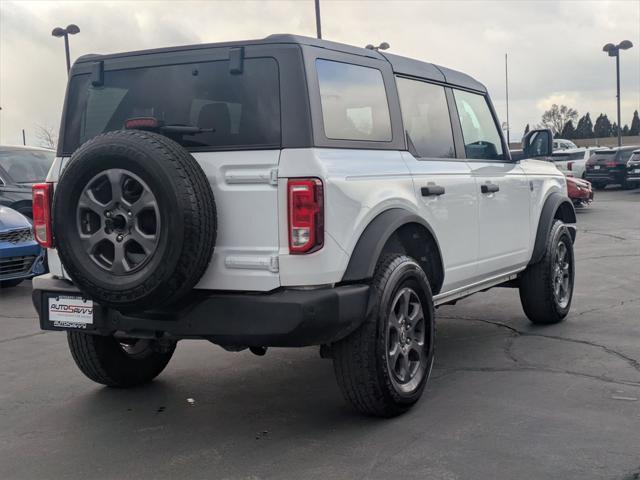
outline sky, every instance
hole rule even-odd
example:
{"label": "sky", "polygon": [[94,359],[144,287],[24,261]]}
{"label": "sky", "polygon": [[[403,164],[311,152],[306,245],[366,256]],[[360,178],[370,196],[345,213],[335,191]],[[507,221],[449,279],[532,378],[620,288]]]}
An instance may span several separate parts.
{"label": "sky", "polygon": [[[506,121],[505,82],[505,52],[509,59],[509,112],[512,141],[520,139],[526,124],[537,125],[543,112],[554,103],[565,104],[578,110],[580,115],[590,111],[593,121],[601,111],[615,122],[615,60],[602,51],[603,44],[631,40],[635,47],[621,53],[622,124],[630,123],[634,110],[640,110],[640,0],[600,1],[530,1],[518,0],[484,1],[321,0],[322,33],[325,39],[361,46],[386,41],[391,45],[390,52],[446,66],[470,74],[487,86],[501,121]],[[82,32],[70,38],[72,59],[88,53],[107,53],[190,44],[260,38],[276,32],[315,36],[314,0],[271,1],[155,0],[105,1],[0,1],[0,144],[22,144],[22,128],[26,131],[27,144],[39,144],[35,134],[39,125],[58,130],[67,79],[63,40],[50,36],[54,27],[76,23]]]}

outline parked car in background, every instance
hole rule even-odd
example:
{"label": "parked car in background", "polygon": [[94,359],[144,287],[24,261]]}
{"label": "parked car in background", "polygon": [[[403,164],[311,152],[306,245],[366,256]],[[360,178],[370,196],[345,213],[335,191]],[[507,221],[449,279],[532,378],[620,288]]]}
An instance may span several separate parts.
{"label": "parked car in background", "polygon": [[38,147],[22,146],[0,146],[0,206],[7,206],[32,219],[32,195],[31,188],[33,184],[44,181],[55,157],[55,151]]}
{"label": "parked car in background", "polygon": [[632,154],[627,163],[627,182],[636,182],[636,184],[640,184],[640,149],[632,151]]}
{"label": "parked car in background", "polygon": [[8,207],[0,206],[0,284],[1,288],[16,286],[24,280],[45,273],[45,251],[34,239],[30,220],[20,213]]}
{"label": "parked car in background", "polygon": [[589,157],[596,151],[602,149],[601,147],[588,147],[584,148],[560,150],[553,153],[552,160],[563,173],[568,174],[577,178],[585,179],[585,164]]}
{"label": "parked car in background", "polygon": [[585,175],[585,179],[591,182],[596,189],[604,189],[607,185],[614,184],[621,185],[624,189],[636,187],[640,182],[632,177],[628,178],[628,172],[627,163],[631,157],[632,153],[640,148],[639,146],[625,146],[623,147],[600,149],[596,150],[586,162]]}
{"label": "parked car in background", "polygon": [[568,196],[577,207],[582,207],[586,206],[592,202],[594,197],[592,186],[590,182],[571,176],[566,176]]}
{"label": "parked car in background", "polygon": [[579,147],[576,144],[569,140],[563,139],[554,139],[553,144],[553,148],[554,152],[558,150],[575,149]]}

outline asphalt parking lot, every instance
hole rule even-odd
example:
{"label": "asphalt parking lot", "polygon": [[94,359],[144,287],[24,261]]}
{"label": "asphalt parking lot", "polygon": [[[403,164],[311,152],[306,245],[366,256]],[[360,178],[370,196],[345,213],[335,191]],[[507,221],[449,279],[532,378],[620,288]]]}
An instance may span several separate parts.
{"label": "asphalt parking lot", "polygon": [[410,413],[392,420],[370,419],[352,412],[343,401],[334,380],[331,361],[320,359],[316,348],[270,350],[264,358],[247,352],[229,353],[204,341],[181,342],[169,367],[153,384],[133,390],[111,390],[89,382],[76,368],[67,349],[65,334],[40,332],[30,300],[30,283],[0,293],[0,479],[6,479],[273,478],[311,478],[564,479],[636,479],[640,477],[640,190],[596,192],[595,204],[578,212],[577,274],[573,310],[564,324],[534,328],[523,315],[516,290],[496,289],[439,309],[435,367],[424,398]]}

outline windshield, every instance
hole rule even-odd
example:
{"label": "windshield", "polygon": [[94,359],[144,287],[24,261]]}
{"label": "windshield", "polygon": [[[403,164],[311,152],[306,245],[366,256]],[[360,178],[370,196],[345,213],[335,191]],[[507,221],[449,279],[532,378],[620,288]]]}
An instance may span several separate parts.
{"label": "windshield", "polygon": [[9,178],[16,183],[36,183],[44,181],[48,173],[49,169],[55,158],[55,153],[50,151],[38,150],[17,149],[15,150],[0,150],[0,169],[4,170]]}
{"label": "windshield", "polygon": [[[75,76],[71,79],[63,146],[64,153],[71,153],[86,141],[103,132],[122,129],[127,121],[142,118],[156,120],[158,125],[171,126],[163,132],[172,131],[171,137],[185,147],[211,149],[276,148],[280,146],[280,111],[278,65],[273,58],[245,59],[242,74],[230,74],[228,61],[207,62],[110,71],[105,71],[103,85],[93,86],[89,74]],[[194,127],[180,130],[176,126]]]}

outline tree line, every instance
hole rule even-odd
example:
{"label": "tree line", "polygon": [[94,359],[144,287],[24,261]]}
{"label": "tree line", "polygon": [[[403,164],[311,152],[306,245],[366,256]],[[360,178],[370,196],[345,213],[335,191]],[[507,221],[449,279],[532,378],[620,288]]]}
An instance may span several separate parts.
{"label": "tree line", "polygon": [[[594,124],[589,112],[578,118],[578,113],[575,109],[562,105],[553,104],[551,108],[543,113],[540,124],[536,125],[536,128],[546,128],[551,129],[555,137],[570,139],[582,139],[612,137],[617,137],[619,127],[616,122],[611,122],[606,114],[600,114],[596,119]],[[630,125],[626,124],[621,128],[621,136],[635,136],[640,135],[640,118],[637,110],[635,110]],[[525,135],[531,129],[528,123],[525,129]],[[577,124],[573,123],[577,120]]]}

